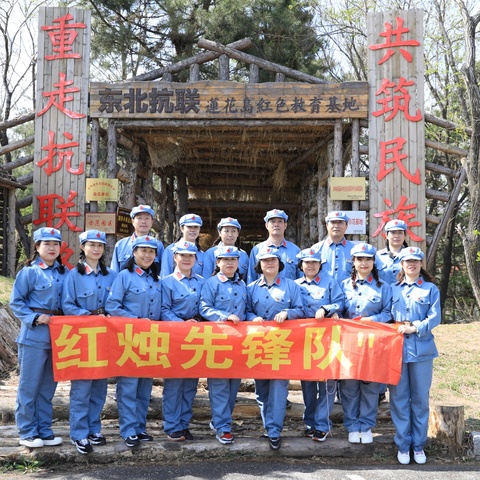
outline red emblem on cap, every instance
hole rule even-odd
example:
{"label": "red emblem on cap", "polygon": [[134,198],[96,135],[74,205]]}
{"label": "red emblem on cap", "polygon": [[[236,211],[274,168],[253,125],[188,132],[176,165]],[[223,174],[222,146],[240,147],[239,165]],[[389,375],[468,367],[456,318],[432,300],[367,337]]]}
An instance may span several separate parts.
{"label": "red emblem on cap", "polygon": [[97,238],[100,238],[101,236],[100,232],[99,231],[96,235]]}
{"label": "red emblem on cap", "polygon": [[145,239],[148,243],[150,241],[150,237],[146,236]]}
{"label": "red emblem on cap", "polygon": [[367,250],[367,246],[365,244],[362,246],[362,250],[365,251]]}
{"label": "red emblem on cap", "polygon": [[50,234],[54,235],[55,234],[55,230],[53,228],[50,232]]}

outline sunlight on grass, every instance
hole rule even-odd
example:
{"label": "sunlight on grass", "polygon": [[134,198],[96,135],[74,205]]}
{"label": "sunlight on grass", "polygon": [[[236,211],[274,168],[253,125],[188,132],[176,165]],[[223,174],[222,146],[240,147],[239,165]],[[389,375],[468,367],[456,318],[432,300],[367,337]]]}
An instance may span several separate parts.
{"label": "sunlight on grass", "polygon": [[3,277],[0,276],[0,301],[3,305],[7,305],[9,303],[10,293],[13,285],[14,279]]}

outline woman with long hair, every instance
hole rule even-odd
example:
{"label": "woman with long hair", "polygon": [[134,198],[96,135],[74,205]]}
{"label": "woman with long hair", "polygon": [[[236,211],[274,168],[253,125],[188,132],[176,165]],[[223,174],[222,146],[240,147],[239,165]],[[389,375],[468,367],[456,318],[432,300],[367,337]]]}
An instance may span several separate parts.
{"label": "woman with long hair", "polygon": [[54,315],[62,315],[61,304],[62,289],[65,278],[65,268],[60,259],[61,235],[59,230],[45,226],[34,232],[34,253],[16,277],[10,299],[10,305],[14,313],[21,320],[21,328],[17,340],[18,347],[19,379],[15,412],[16,421],[20,437],[19,443],[30,448],[59,445],[62,443],[62,438],[55,436],[52,429],[52,420],[53,410],[52,401],[57,385],[53,377],[52,354],[49,328],[50,318]]}
{"label": "woman with long hair", "polygon": [[[106,240],[106,233],[96,230],[87,230],[79,235],[80,245],[80,254],[78,263],[69,273],[65,282],[63,290],[63,314],[83,316],[88,315],[95,316],[92,321],[92,326],[97,322],[96,317],[106,315],[105,305],[116,273],[105,265],[104,259]],[[91,380],[72,380],[70,392],[70,438],[80,454],[87,454],[93,451],[93,445],[102,445],[106,444],[106,439],[101,433],[101,413],[107,396],[107,378]]]}
{"label": "woman with long hair", "polygon": [[238,270],[243,279],[246,279],[249,259],[248,254],[240,248],[241,243],[239,237],[241,229],[241,225],[237,219],[229,217],[221,219],[217,226],[217,229],[219,236],[214,242],[212,247],[207,250],[204,255],[203,266],[203,272],[202,276],[207,280],[212,276],[217,265],[216,253],[221,246],[233,246],[238,248],[239,255],[238,266]]}
{"label": "woman with long hair", "polygon": [[404,335],[401,376],[398,385],[389,385],[391,415],[396,431],[394,438],[398,451],[397,458],[400,464],[410,464],[410,451],[413,450],[414,461],[418,464],[427,463],[424,448],[427,438],[429,411],[429,393],[432,381],[433,361],[438,355],[432,331],[441,321],[440,298],[439,290],[434,283],[434,278],[422,266],[424,254],[419,247],[407,247],[400,252],[402,270],[398,275],[398,281],[392,286],[393,296],[392,307],[393,319],[400,324],[398,332]]}
{"label": "woman with long hair", "polygon": [[[389,322],[392,317],[391,313],[392,297],[391,287],[380,280],[375,264],[376,249],[371,244],[359,243],[354,246],[351,251],[353,265],[352,269],[351,278],[344,280],[341,285],[345,298],[345,309],[343,318],[353,319],[363,322]],[[342,404],[344,412],[344,424],[349,433],[348,437],[349,443],[357,443],[368,444],[373,442],[372,428],[376,425],[380,384],[376,382],[369,382],[353,379],[347,379],[340,382],[342,395]]]}

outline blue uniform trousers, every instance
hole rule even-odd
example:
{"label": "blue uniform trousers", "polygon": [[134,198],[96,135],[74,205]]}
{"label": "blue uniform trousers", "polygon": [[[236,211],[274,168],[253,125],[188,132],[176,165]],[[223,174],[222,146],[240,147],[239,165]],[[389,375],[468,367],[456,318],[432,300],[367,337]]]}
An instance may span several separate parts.
{"label": "blue uniform trousers", "polygon": [[314,381],[303,381],[302,379],[301,384],[304,406],[303,420],[307,428],[314,428],[315,418],[315,413],[317,405],[318,397],[318,382]]}
{"label": "blue uniform trousers", "polygon": [[146,419],[152,390],[153,382],[153,378],[122,377],[118,377],[116,390],[117,398],[117,404],[119,416],[120,434],[125,439],[130,436],[134,436],[138,434],[146,431]]}
{"label": "blue uniform trousers", "polygon": [[164,430],[167,434],[188,429],[193,413],[193,403],[197,390],[198,378],[165,378],[164,383],[162,399],[162,409]]}
{"label": "blue uniform trousers", "polygon": [[427,439],[429,412],[429,392],[432,381],[433,363],[433,359],[421,362],[403,363],[401,375],[398,385],[389,385],[390,399],[390,409],[392,420],[396,429],[394,440],[400,452],[409,452],[411,447],[415,451],[423,450]]}
{"label": "blue uniform trousers", "polygon": [[212,416],[212,422],[217,432],[222,433],[231,431],[232,416],[235,404],[236,397],[238,392],[241,381],[241,379],[234,379],[214,378],[207,380],[209,392],[209,396]]}
{"label": "blue uniform trousers", "polygon": [[359,380],[341,380],[341,391],[342,405],[344,412],[344,425],[348,432],[366,432],[376,425],[377,414],[378,410],[378,399],[380,384],[376,382],[371,382],[367,383]]}
{"label": "blue uniform trousers", "polygon": [[274,438],[279,437],[283,428],[283,424],[286,412],[286,403],[288,395],[288,390],[289,380],[255,380],[255,387],[256,399],[259,406],[263,424],[266,431],[269,437]]}
{"label": "blue uniform trousers", "polygon": [[53,435],[52,426],[53,407],[52,401],[57,385],[53,378],[52,353],[50,349],[44,349],[18,343],[19,382],[15,412],[16,422],[21,439],[36,437],[44,438]]}
{"label": "blue uniform trousers", "polygon": [[107,379],[99,379],[95,380],[72,380],[70,392],[70,437],[73,441],[87,438],[91,434],[101,433],[101,413],[106,400],[107,390]]}
{"label": "blue uniform trousers", "polygon": [[318,397],[316,405],[316,409],[314,415],[314,423],[310,426],[318,431],[329,432],[332,427],[332,423],[330,419],[334,404],[337,380],[328,380],[323,382],[317,382],[318,387]]}

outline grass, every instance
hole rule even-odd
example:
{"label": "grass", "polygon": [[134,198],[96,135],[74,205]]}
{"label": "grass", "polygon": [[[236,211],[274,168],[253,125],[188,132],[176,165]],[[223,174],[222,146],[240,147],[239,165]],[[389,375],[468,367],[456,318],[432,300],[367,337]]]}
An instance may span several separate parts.
{"label": "grass", "polygon": [[6,306],[9,302],[10,294],[13,284],[14,280],[9,278],[3,277],[0,276],[0,303]]}

